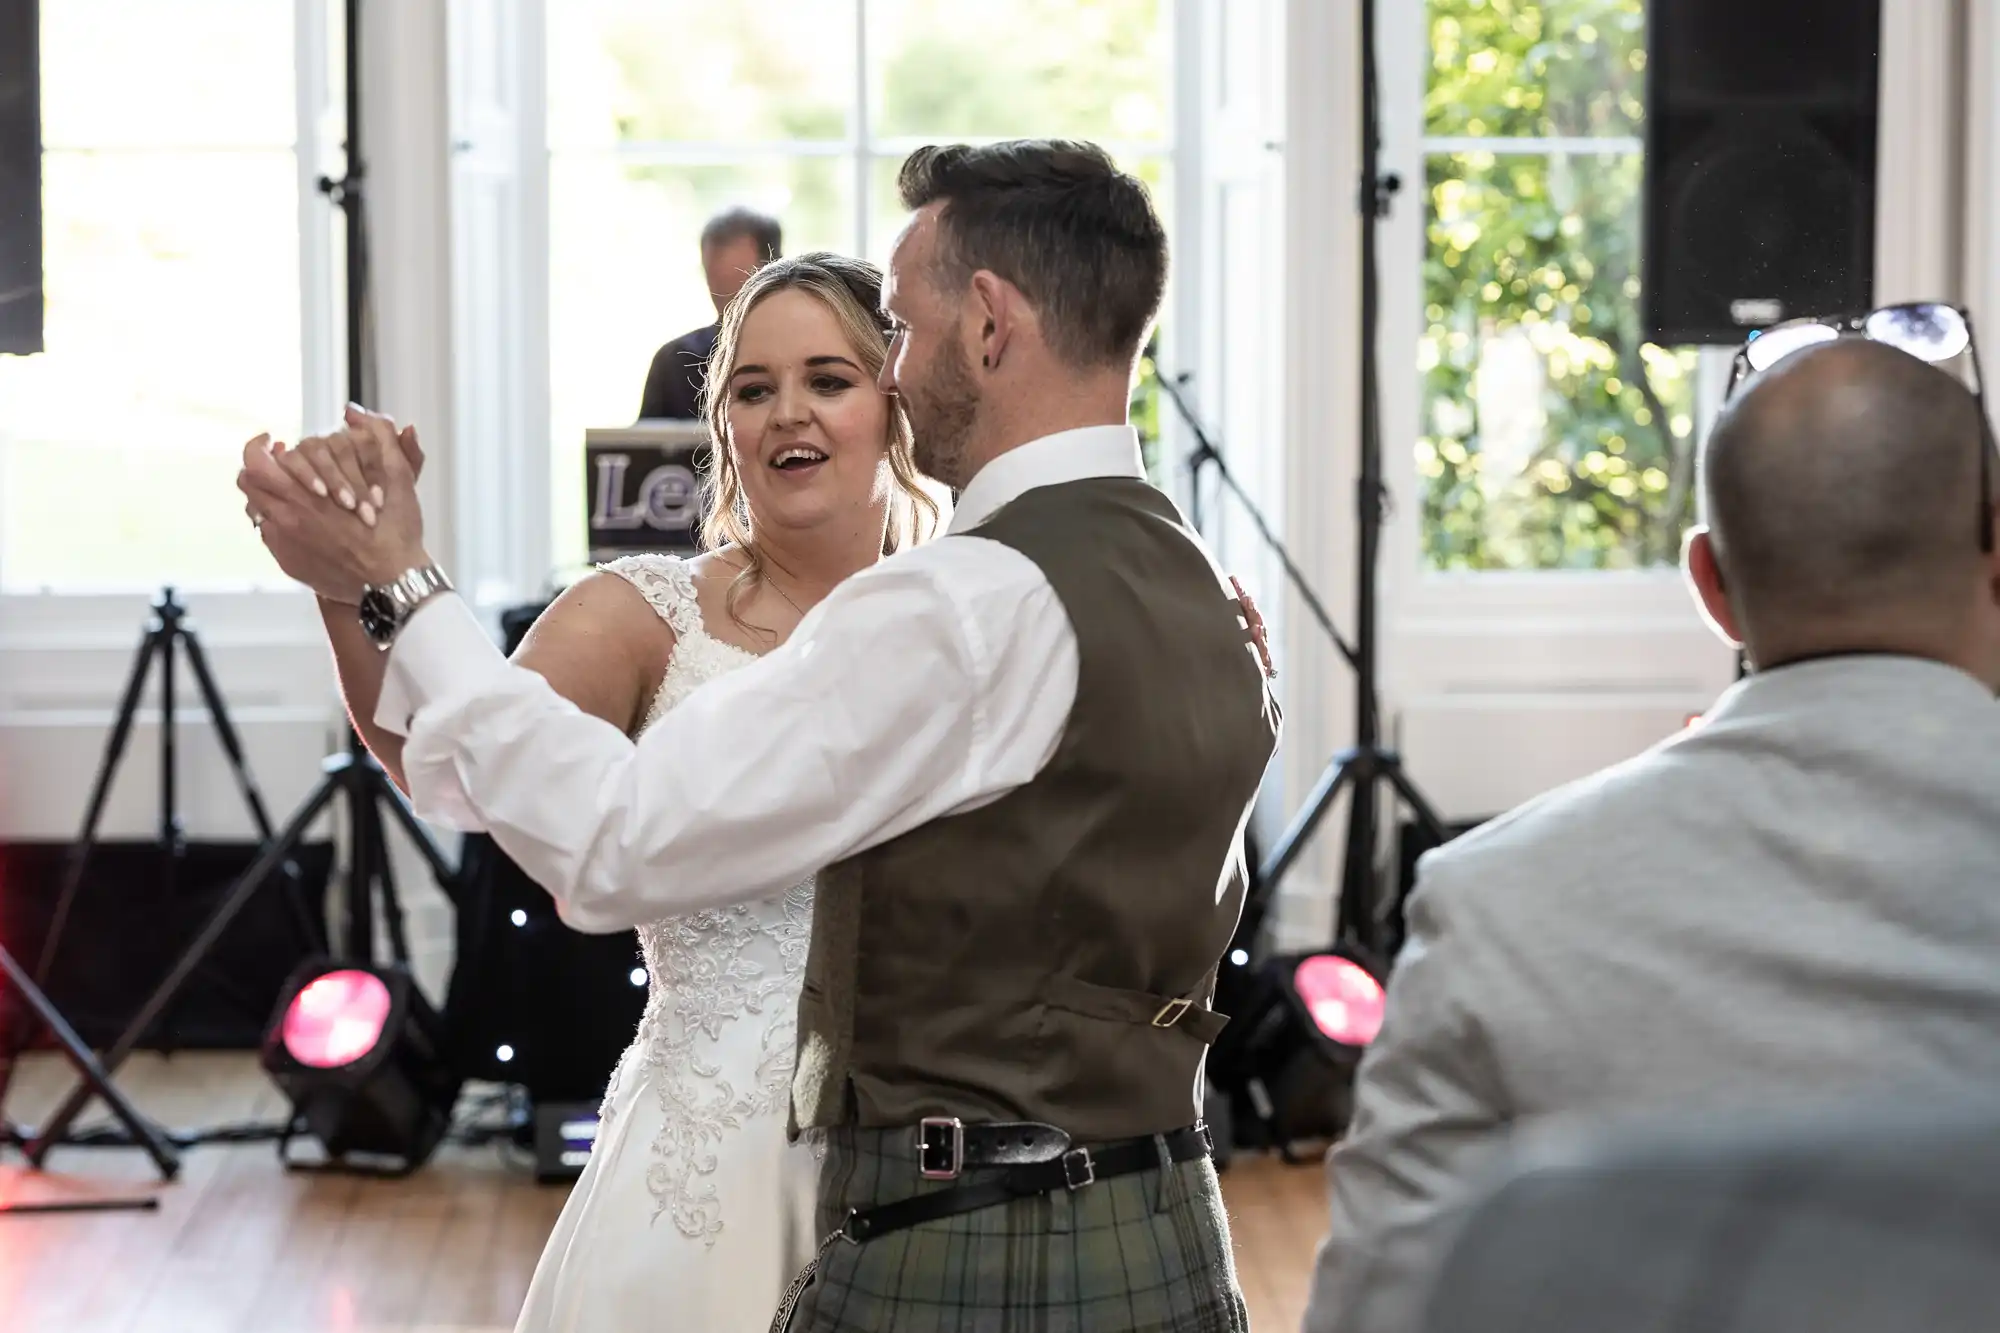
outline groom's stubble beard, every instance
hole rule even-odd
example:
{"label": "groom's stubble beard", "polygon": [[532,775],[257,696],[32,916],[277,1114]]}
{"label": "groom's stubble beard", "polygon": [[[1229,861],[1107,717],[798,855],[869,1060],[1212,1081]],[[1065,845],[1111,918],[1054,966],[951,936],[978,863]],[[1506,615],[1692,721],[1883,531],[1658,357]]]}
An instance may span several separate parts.
{"label": "groom's stubble beard", "polygon": [[928,381],[918,386],[902,385],[903,400],[913,433],[913,457],[919,471],[929,478],[958,490],[969,481],[970,444],[980,418],[981,390],[971,371],[969,356],[960,344],[954,343],[938,356]]}

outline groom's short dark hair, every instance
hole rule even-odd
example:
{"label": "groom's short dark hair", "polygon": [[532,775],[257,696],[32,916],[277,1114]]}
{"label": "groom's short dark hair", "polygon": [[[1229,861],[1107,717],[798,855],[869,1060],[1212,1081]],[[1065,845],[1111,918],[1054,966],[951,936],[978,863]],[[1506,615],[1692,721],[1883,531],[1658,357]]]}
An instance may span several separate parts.
{"label": "groom's short dark hair", "polygon": [[1143,182],[1123,170],[1096,144],[1057,140],[1018,140],[982,146],[942,145],[919,148],[902,165],[898,182],[902,203],[912,211],[941,200],[938,245],[941,284],[949,290],[961,288],[977,270],[989,270],[1019,288],[1040,313],[1045,334],[1056,353],[1088,367],[1131,363],[1162,303],[1168,265],[1166,233]]}

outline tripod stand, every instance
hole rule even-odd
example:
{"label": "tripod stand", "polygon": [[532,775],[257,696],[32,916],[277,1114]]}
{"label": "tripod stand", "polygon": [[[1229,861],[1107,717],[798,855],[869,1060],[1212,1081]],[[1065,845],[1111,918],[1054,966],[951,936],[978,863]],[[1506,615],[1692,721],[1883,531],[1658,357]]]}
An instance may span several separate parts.
{"label": "tripod stand", "polygon": [[[1360,3],[1363,109],[1361,271],[1362,367],[1360,398],[1356,635],[1351,645],[1339,632],[1298,567],[1234,477],[1178,389],[1179,380],[1162,375],[1158,382],[1197,440],[1188,462],[1198,497],[1203,470],[1210,468],[1245,508],[1263,541],[1278,557],[1292,588],[1356,674],[1355,743],[1333,757],[1258,872],[1256,891],[1243,913],[1245,929],[1257,928],[1278,886],[1343,790],[1351,797],[1335,942],[1357,945],[1386,963],[1386,912],[1394,906],[1393,887],[1374,856],[1384,788],[1408,807],[1425,830],[1441,844],[1448,837],[1440,817],[1405,771],[1399,754],[1383,745],[1377,681],[1378,663],[1377,565],[1387,494],[1383,480],[1375,345],[1379,303],[1376,229],[1401,181],[1379,171],[1379,109],[1374,53],[1376,9],[1372,0]],[[1199,528],[1199,503],[1190,508]]]}
{"label": "tripod stand", "polygon": [[[113,781],[127,745],[150,667],[157,661],[161,674],[159,843],[162,849],[162,896],[171,896],[187,845],[177,807],[176,646],[185,654],[220,744],[261,842],[268,844],[274,831],[263,799],[248,770],[240,740],[209,666],[203,646],[170,585],[152,601],[153,616],[143,635],[88,802],[82,827],[66,864],[64,879],[35,970],[36,981],[45,985],[81,884]],[[309,949],[318,943],[320,933],[297,889],[298,868],[288,862],[282,868],[294,891],[288,896],[302,939]]]}
{"label": "tripod stand", "polygon": [[[337,801],[341,806],[349,833],[345,891],[348,916],[344,956],[365,963],[374,956],[374,902],[379,891],[393,959],[407,966],[409,956],[403,916],[391,872],[383,809],[402,827],[448,895],[456,890],[457,874],[350,726],[343,751],[323,761],[323,776],[261,855],[229,888],[209,921],[103,1057],[104,1067],[114,1071],[200,967],[229,924],[275,869],[293,855],[313,823]],[[348,0],[345,29],[346,162],[342,179],[321,178],[319,188],[343,212],[346,246],[346,346],[349,401],[369,402],[367,233],[362,208],[362,183],[359,16],[360,0]],[[26,1150],[37,1166],[97,1090],[85,1083],[74,1088]]]}
{"label": "tripod stand", "polygon": [[[276,869],[295,852],[312,824],[338,797],[346,813],[350,835],[347,885],[349,919],[345,955],[364,962],[373,956],[372,902],[376,890],[382,894],[393,956],[400,965],[409,961],[401,910],[394,889],[381,810],[385,803],[439,880],[449,890],[456,875],[379,766],[353,738],[347,751],[328,758],[323,765],[325,776],[300,805],[278,837],[231,886],[203,929],[102,1058],[105,1070],[115,1071],[199,968],[237,914]],[[86,1082],[75,1087],[25,1149],[31,1162],[38,1166],[98,1088]]]}
{"label": "tripod stand", "polygon": [[[159,842],[163,899],[172,896],[187,843],[177,805],[176,652],[185,653],[220,744],[260,838],[268,846],[274,833],[261,796],[249,773],[240,741],[197,635],[172,587],[165,587],[152,603],[153,614],[141,639],[90,794],[82,827],[66,861],[63,881],[32,977],[8,954],[3,970],[27,1001],[28,1012],[5,1026],[6,1051],[0,1051],[0,1104],[4,1101],[14,1059],[34,1038],[38,1024],[50,1028],[81,1075],[84,1087],[105,1098],[138,1145],[145,1146],[166,1178],[179,1168],[162,1132],[139,1115],[107,1082],[116,1060],[100,1066],[43,993],[93,850],[111,786],[128,744],[151,667],[157,662],[161,673]],[[299,891],[298,871],[286,856],[270,868],[285,871],[294,918],[308,953],[319,945],[319,933]],[[51,1142],[68,1124],[44,1128],[32,1143]],[[135,1044],[164,1010],[164,1005],[133,1035]],[[225,978],[212,978],[221,989],[231,990]],[[30,1160],[41,1165],[31,1143]]]}
{"label": "tripod stand", "polygon": [[[110,1081],[109,1073],[5,946],[0,944],[0,981],[13,988],[41,1024],[47,1027],[87,1088],[102,1098],[135,1141],[146,1149],[162,1179],[170,1181],[178,1175],[179,1157],[158,1128],[146,1119]],[[103,1205],[49,1203],[45,1204],[0,1206],[0,1212],[82,1211]],[[20,1144],[25,1136],[19,1128],[0,1115],[0,1142]],[[136,1200],[120,1205],[138,1208],[154,1207],[151,1200]],[[4,1076],[11,1058],[0,1066],[0,1076]]]}

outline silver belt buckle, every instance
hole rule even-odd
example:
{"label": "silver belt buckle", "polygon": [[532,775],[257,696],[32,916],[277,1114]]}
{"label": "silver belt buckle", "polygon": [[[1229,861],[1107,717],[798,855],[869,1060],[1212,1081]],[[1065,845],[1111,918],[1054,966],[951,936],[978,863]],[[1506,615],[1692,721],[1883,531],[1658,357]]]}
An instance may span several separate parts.
{"label": "silver belt buckle", "polygon": [[962,1172],[964,1149],[964,1131],[962,1121],[955,1117],[926,1117],[919,1122],[918,1136],[919,1173],[922,1178],[940,1180],[956,1179]]}
{"label": "silver belt buckle", "polygon": [[1063,1155],[1061,1163],[1067,1189],[1073,1192],[1095,1183],[1096,1178],[1093,1158],[1087,1149],[1076,1147]]}

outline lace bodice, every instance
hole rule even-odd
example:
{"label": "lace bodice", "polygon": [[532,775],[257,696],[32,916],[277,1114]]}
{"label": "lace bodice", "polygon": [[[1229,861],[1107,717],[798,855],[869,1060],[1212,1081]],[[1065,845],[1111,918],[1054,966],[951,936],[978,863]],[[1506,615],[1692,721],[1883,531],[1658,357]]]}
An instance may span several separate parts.
{"label": "lace bodice", "polygon": [[[664,1117],[646,1179],[659,1207],[685,1236],[712,1242],[724,1225],[716,1183],[716,1144],[753,1118],[786,1114],[794,1062],[797,999],[810,936],[811,880],[773,899],[695,912],[638,927],[651,989],[635,1042],[605,1098],[604,1117],[613,1114],[617,1078],[643,1077],[656,1089]],[[706,632],[690,571],[678,557],[630,556],[603,567],[632,583],[675,632],[677,641],[668,670],[642,724],[642,731],[710,680],[753,661],[755,656]]]}

